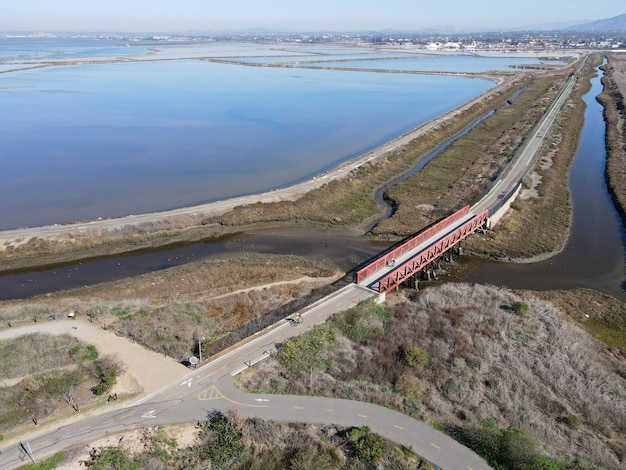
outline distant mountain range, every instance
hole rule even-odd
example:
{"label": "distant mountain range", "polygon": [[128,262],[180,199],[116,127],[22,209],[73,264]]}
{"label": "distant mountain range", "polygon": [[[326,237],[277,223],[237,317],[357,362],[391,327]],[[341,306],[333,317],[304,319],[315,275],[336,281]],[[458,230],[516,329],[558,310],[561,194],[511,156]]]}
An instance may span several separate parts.
{"label": "distant mountain range", "polygon": [[614,32],[626,32],[626,13],[612,18],[604,19],[586,23],[574,25],[568,27],[565,29],[569,31],[592,32],[601,32],[605,33]]}

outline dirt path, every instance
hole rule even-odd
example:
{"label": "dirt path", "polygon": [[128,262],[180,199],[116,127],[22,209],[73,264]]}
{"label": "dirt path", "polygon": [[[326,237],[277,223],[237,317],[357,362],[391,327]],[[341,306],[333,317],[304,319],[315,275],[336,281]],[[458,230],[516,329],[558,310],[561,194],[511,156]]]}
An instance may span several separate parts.
{"label": "dirt path", "polygon": [[188,373],[189,369],[174,360],[149,350],[125,338],[116,336],[114,332],[106,330],[101,327],[84,320],[58,319],[53,321],[40,322],[25,326],[7,329],[0,331],[0,339],[7,339],[31,333],[38,333],[59,335],[68,334],[86,343],[95,345],[101,356],[110,355],[123,365],[125,372],[120,378],[112,393],[125,394],[129,393],[144,396],[152,393],[169,384],[174,380]]}

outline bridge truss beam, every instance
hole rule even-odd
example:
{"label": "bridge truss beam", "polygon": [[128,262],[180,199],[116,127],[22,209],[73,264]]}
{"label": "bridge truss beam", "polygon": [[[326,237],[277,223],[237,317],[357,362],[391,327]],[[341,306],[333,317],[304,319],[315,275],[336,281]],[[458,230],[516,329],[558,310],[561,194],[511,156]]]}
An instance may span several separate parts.
{"label": "bridge truss beam", "polygon": [[390,291],[411,277],[424,267],[441,256],[454,246],[480,228],[486,225],[488,218],[488,211],[485,210],[438,240],[415,256],[393,270],[371,286],[375,290],[381,293]]}

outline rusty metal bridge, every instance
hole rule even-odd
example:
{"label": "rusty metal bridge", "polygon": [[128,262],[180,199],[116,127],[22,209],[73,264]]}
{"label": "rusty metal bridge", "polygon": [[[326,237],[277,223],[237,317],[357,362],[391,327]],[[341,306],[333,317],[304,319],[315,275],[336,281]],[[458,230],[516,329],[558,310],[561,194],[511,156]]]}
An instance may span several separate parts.
{"label": "rusty metal bridge", "polygon": [[468,205],[444,219],[432,225],[386,253],[356,272],[354,282],[380,293],[388,292],[417,274],[431,263],[442,256],[474,232],[486,226],[489,218],[489,211],[485,210],[477,214],[472,213]]}

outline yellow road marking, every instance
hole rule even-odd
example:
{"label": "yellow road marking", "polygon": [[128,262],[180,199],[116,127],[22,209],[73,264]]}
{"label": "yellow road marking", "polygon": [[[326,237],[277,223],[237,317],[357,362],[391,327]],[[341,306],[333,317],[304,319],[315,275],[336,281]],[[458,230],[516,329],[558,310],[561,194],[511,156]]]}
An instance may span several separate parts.
{"label": "yellow road marking", "polygon": [[251,407],[266,408],[268,405],[260,405],[241,403],[231,399],[222,394],[217,388],[216,386],[212,386],[205,390],[198,395],[198,399],[202,401],[210,400],[223,399],[237,405]]}
{"label": "yellow road marking", "polygon": [[440,449],[440,447],[432,443],[430,445],[438,449]]}
{"label": "yellow road marking", "polygon": [[327,409],[325,411],[329,412],[333,412],[335,411],[331,409]]}
{"label": "yellow road marking", "polygon": [[80,431],[86,430],[91,428],[91,426],[84,426],[86,427],[79,428],[79,432]]}
{"label": "yellow road marking", "polygon": [[206,390],[205,390],[198,395],[199,400],[214,400],[218,399],[225,398],[223,394],[214,386],[213,386]]}
{"label": "yellow road marking", "polygon": [[126,414],[120,417],[120,419],[123,419],[133,415],[133,413],[129,413],[127,414]]}
{"label": "yellow road marking", "polygon": [[175,394],[173,393],[171,393],[167,395],[164,399],[166,400],[174,396]]}
{"label": "yellow road marking", "polygon": [[394,425],[395,428],[402,430],[404,430],[404,428],[400,426]]}

